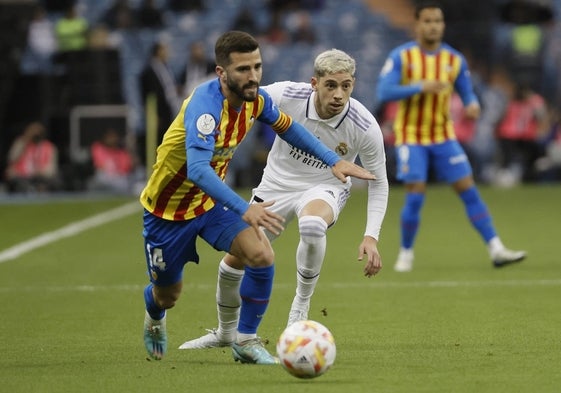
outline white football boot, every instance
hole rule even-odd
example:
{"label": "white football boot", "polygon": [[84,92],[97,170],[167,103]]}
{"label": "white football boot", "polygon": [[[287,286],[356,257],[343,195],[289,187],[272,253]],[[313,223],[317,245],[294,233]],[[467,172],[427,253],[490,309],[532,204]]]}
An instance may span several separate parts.
{"label": "white football boot", "polygon": [[412,249],[401,248],[398,255],[397,260],[394,266],[394,270],[397,272],[409,272],[413,269],[414,254]]}

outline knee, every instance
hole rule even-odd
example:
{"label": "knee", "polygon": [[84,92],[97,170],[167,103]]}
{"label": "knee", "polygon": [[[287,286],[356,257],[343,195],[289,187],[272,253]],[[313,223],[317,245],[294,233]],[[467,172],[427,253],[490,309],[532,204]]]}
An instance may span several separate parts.
{"label": "knee", "polygon": [[304,216],[299,219],[299,227],[300,237],[302,241],[311,244],[315,244],[321,242],[325,238],[327,230],[327,224],[321,217],[313,216]]}
{"label": "knee", "polygon": [[231,254],[226,254],[224,258],[223,259],[226,264],[227,265],[232,268],[239,270],[243,270],[244,269],[244,265],[242,261],[237,257]]}
{"label": "knee", "polygon": [[263,245],[260,247],[256,247],[246,254],[246,265],[250,267],[266,267],[272,265],[274,262],[274,253],[271,247],[267,247]]}

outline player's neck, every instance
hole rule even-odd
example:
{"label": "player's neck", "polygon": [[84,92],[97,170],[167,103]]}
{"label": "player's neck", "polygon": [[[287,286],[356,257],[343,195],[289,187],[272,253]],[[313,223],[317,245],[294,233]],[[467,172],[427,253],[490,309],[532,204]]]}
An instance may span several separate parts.
{"label": "player's neck", "polygon": [[240,99],[234,95],[232,94],[230,94],[230,95],[227,99],[229,107],[233,109],[238,112],[239,112],[243,105],[244,101],[245,100]]}
{"label": "player's neck", "polygon": [[228,105],[232,108],[239,110],[242,106],[244,102],[245,101],[236,94],[229,89],[225,84],[221,83],[222,91],[222,93],[228,102]]}
{"label": "player's neck", "polygon": [[420,48],[424,51],[429,52],[433,52],[437,51],[440,47],[441,46],[441,42],[439,41],[435,41],[429,42],[421,40],[418,40],[417,42]]}

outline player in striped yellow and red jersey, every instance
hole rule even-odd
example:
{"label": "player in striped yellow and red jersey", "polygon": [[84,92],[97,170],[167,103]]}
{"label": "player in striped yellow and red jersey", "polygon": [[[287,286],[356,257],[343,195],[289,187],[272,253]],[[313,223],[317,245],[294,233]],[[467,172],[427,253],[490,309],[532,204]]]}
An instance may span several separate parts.
{"label": "player in striped yellow and red jersey", "polygon": [[240,294],[248,312],[242,317],[245,329],[233,347],[235,359],[250,363],[275,364],[277,359],[270,355],[257,338],[256,331],[266,310],[272,289],[274,270],[272,248],[262,228],[277,234],[282,230],[282,216],[267,210],[274,202],[268,201],[251,205],[223,182],[230,161],[237,147],[251,129],[256,119],[269,124],[278,135],[290,144],[312,155],[330,167],[333,175],[344,183],[349,175],[372,181],[374,176],[363,168],[342,159],[289,116],[279,110],[265,91],[259,88],[262,72],[262,62],[258,42],[248,33],[233,31],[220,35],[215,47],[217,78],[198,86],[184,102],[177,116],[166,132],[158,149],[153,172],[140,197],[144,209],[144,246],[150,283],[144,290],[146,309],[144,325],[144,343],[149,356],[160,360],[167,350],[166,310],[174,306],[181,293],[184,263],[199,261],[195,242],[199,236],[216,249],[229,252],[241,259],[246,267],[247,283],[240,288]]}
{"label": "player in striped yellow and red jersey", "polygon": [[[284,132],[292,123],[292,119],[285,114],[275,111],[269,98],[260,93],[254,101],[242,103],[240,108],[233,107],[222,94],[219,79],[214,79],[199,86],[184,102],[179,113],[169,128],[158,150],[157,160],[152,176],[141,196],[142,205],[154,215],[169,220],[189,220],[204,213],[215,205],[215,200],[187,177],[187,158],[185,148],[186,142],[194,146],[200,146],[207,150],[213,149],[210,163],[220,180],[224,180],[229,163],[236,149],[250,130],[256,118],[268,122],[278,117],[272,126],[276,132]],[[197,128],[205,126],[205,122],[213,126],[206,135]],[[194,124],[193,128],[186,128],[185,124]],[[238,199],[232,195],[232,200]]]}
{"label": "player in striped yellow and red jersey", "polygon": [[404,44],[391,51],[381,73],[377,90],[377,97],[380,102],[398,101],[399,105],[394,123],[395,142],[397,163],[397,178],[405,183],[406,199],[401,214],[401,248],[394,269],[401,272],[411,271],[413,262],[413,246],[420,222],[420,213],[424,200],[429,171],[434,169],[437,179],[450,183],[463,202],[469,219],[487,245],[489,253],[495,267],[500,267],[525,259],[525,251],[513,251],[506,248],[498,236],[487,208],[480,196],[474,182],[471,166],[464,151],[456,138],[450,112],[450,106],[453,90],[457,91],[465,107],[466,116],[475,120],[479,115],[480,107],[472,86],[469,70],[465,59],[461,53],[442,41],[445,26],[443,12],[438,2],[429,1],[417,4],[415,11],[415,26],[416,40]]}
{"label": "player in striped yellow and red jersey", "polygon": [[[452,88],[444,88],[441,92],[433,93],[417,94],[400,101],[396,119],[394,125],[396,144],[417,144],[426,145],[443,142],[450,139],[455,139],[453,126],[449,111]],[[462,55],[448,45],[444,44],[434,53],[425,53],[416,42],[410,42],[397,49],[395,53],[400,57],[395,64],[401,64],[401,80],[404,85],[414,85],[423,81],[432,81],[442,82],[457,89],[464,102],[470,105],[478,101],[473,93],[466,63]]]}

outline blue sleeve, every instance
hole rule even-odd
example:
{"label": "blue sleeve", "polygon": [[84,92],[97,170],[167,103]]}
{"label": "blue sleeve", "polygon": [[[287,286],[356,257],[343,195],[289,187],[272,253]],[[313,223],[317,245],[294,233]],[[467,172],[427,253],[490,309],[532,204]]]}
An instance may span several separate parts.
{"label": "blue sleeve", "polygon": [[294,121],[293,121],[290,127],[284,132],[277,135],[288,143],[304,151],[313,155],[331,167],[342,159],[325,145],[311,133],[300,124]]}
{"label": "blue sleeve", "polygon": [[269,93],[262,88],[259,89],[259,94],[263,97],[264,101],[264,105],[263,110],[259,116],[258,119],[264,123],[270,125],[274,124],[278,120],[280,115],[280,111],[278,107],[274,102]]}
{"label": "blue sleeve", "polygon": [[189,147],[187,151],[187,169],[188,167],[187,177],[202,190],[214,199],[240,215],[242,215],[248,210],[249,204],[222,181],[211,167],[210,162],[213,155],[213,151],[196,147]]}
{"label": "blue sleeve", "polygon": [[474,91],[469,69],[468,69],[466,60],[460,55],[462,60],[459,74],[454,84],[454,88],[458,93],[461,98],[464,105],[466,106],[474,102],[478,102],[477,96]]}
{"label": "blue sleeve", "polygon": [[242,216],[249,207],[248,203],[223,182],[211,166],[211,161],[214,154],[216,133],[218,133],[218,124],[223,98],[201,89],[196,91],[185,109],[184,115],[185,137],[185,144],[187,159],[187,177],[203,191],[217,201]]}
{"label": "blue sleeve", "polygon": [[395,50],[390,53],[390,54],[385,63],[380,74],[376,90],[376,97],[379,102],[384,102],[401,100],[422,92],[422,86],[420,83],[412,85],[401,85],[401,68],[402,66],[399,51]]}
{"label": "blue sleeve", "polygon": [[202,94],[195,94],[185,109],[184,116],[184,127],[186,131],[186,139],[185,137],[186,151],[191,147],[214,151],[215,145],[215,137],[219,131],[217,126],[220,116],[221,104],[216,101],[216,105],[208,104],[213,102],[212,97]]}
{"label": "blue sleeve", "polygon": [[[291,124],[285,131],[276,131],[278,136],[295,147],[313,155],[330,167],[336,164],[341,158],[326,146],[302,125],[293,120]],[[264,90],[260,88],[260,93],[263,97],[265,101],[264,105],[264,109],[259,117],[260,120],[267,124],[272,125],[281,117],[281,112],[268,93]],[[287,116],[284,112],[282,116]]]}

